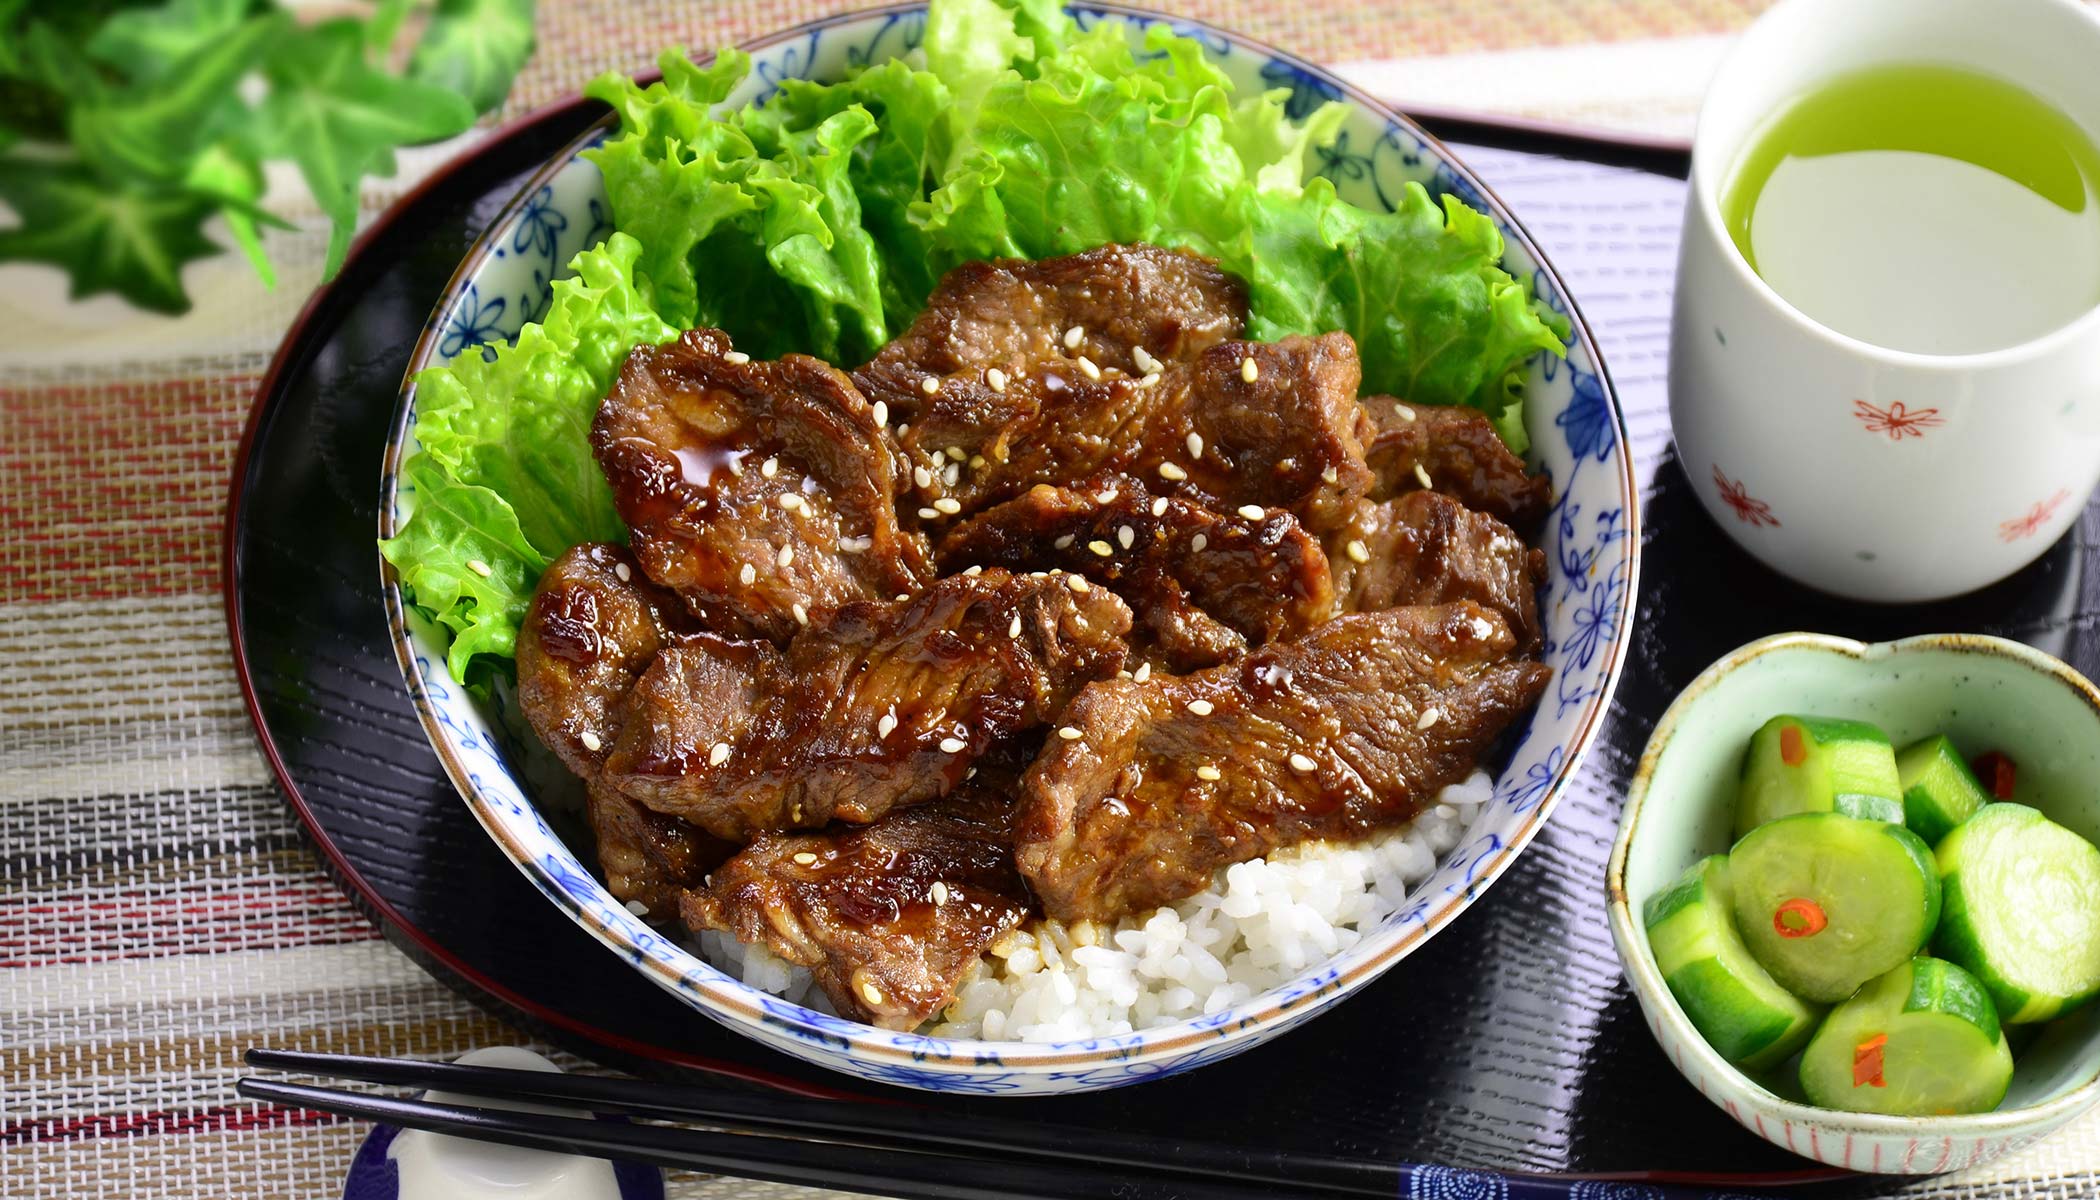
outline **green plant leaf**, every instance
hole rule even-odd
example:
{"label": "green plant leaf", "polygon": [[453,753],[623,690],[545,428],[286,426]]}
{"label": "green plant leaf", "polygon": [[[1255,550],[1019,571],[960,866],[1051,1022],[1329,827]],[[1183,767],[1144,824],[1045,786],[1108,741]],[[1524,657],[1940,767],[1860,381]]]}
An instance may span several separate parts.
{"label": "green plant leaf", "polygon": [[420,82],[446,88],[467,98],[478,114],[499,106],[534,47],[534,0],[438,0],[437,8],[409,63],[409,75]]}
{"label": "green plant leaf", "polygon": [[357,217],[359,179],[369,171],[391,174],[392,147],[438,140],[468,129],[475,115],[468,102],[447,89],[385,73],[366,64],[360,24],[339,19],[303,29],[281,40],[264,65],[271,89],[257,113],[257,134],[266,153],[294,160],[319,206],[335,222],[324,273],[332,277],[344,258]]}
{"label": "green plant leaf", "polygon": [[140,308],[167,313],[185,312],[190,305],[179,276],[185,263],[217,254],[221,249],[204,236],[201,227],[217,207],[212,201],[180,189],[115,185],[76,163],[0,159],[0,196],[14,208],[22,223],[19,227],[0,231],[0,261],[48,262],[69,272],[73,299],[104,291],[117,293]]}
{"label": "green plant leaf", "polygon": [[365,29],[365,41],[368,48],[375,52],[383,53],[392,46],[394,39],[407,15],[421,0],[376,0],[371,17],[367,21]]}
{"label": "green plant leaf", "polygon": [[229,113],[240,106],[235,88],[287,27],[281,14],[246,21],[194,46],[148,82],[138,83],[74,102],[68,114],[68,134],[82,159],[113,183],[123,184],[141,177],[168,182],[182,178],[204,146],[214,139]]}
{"label": "green plant leaf", "polygon": [[252,6],[249,0],[169,0],[157,7],[133,9],[114,14],[87,41],[84,48],[88,56],[115,69],[134,82],[148,82],[165,77],[185,59],[240,27]]}

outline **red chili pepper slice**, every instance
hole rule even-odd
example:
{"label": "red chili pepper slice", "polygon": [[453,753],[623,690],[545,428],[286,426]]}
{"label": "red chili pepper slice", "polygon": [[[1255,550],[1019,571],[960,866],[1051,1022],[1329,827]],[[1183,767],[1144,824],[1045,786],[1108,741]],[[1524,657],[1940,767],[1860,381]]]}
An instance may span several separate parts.
{"label": "red chili pepper slice", "polygon": [[1802,733],[1798,726],[1788,725],[1782,728],[1780,735],[1780,750],[1783,763],[1790,766],[1798,766],[1805,762],[1806,751]]}
{"label": "red chili pepper slice", "polygon": [[2017,769],[2016,763],[2002,752],[1991,751],[1977,757],[1971,764],[1972,769],[1980,781],[1995,799],[2003,801],[2013,798],[2016,783]]}
{"label": "red chili pepper slice", "polygon": [[1782,937],[1793,939],[1814,936],[1827,928],[1827,915],[1815,901],[1805,898],[1792,898],[1777,907],[1773,920],[1775,931]]}
{"label": "red chili pepper slice", "polygon": [[1885,1088],[1883,1051],[1888,1038],[1884,1032],[1859,1043],[1855,1050],[1853,1072],[1853,1085]]}

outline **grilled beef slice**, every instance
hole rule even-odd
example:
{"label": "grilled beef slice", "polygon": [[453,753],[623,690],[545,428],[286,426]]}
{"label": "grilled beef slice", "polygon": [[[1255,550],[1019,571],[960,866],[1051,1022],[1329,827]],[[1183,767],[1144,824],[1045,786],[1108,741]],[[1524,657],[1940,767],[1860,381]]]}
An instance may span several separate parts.
{"label": "grilled beef slice", "polygon": [[1086,687],[1059,720],[1079,735],[1052,737],[1025,776],[1017,827],[1017,862],[1048,915],[1060,919],[1106,919],[1180,899],[1207,886],[1217,868],[1310,840],[1359,837],[1405,821],[1471,770],[1495,738],[1539,696],[1549,668],[1515,657],[1515,640],[1499,615],[1470,602],[1342,616],[1300,639],[1264,647],[1238,662],[1186,676],[1107,681]]}
{"label": "grilled beef slice", "polygon": [[1076,577],[988,571],[948,577],[908,601],[848,603],[827,626],[806,631],[786,647],[699,635],[660,653],[630,693],[621,735],[605,765],[608,782],[657,811],[685,818],[724,838],[743,841],[766,831],[820,827],[836,819],[860,824],[948,792],[1001,740],[1049,721],[1085,683],[1114,675],[1123,665],[1131,614],[1120,600]]}
{"label": "grilled beef slice", "polygon": [[798,355],[760,363],[734,351],[726,334],[697,329],[666,345],[638,347],[631,353],[593,423],[591,442],[631,533],[635,557],[651,579],[679,594],[692,612],[719,633],[754,634],[781,642],[810,622],[821,623],[845,603],[915,592],[931,579],[930,557],[921,536],[899,529],[891,496],[900,477],[888,436],[848,377],[816,359]]}
{"label": "grilled beef slice", "polygon": [[840,1014],[891,1029],[910,1030],[943,1011],[981,955],[1001,936],[1020,924],[1030,907],[1029,895],[1013,864],[1011,848],[1012,775],[1000,787],[989,770],[941,800],[893,813],[873,824],[804,834],[765,834],[714,872],[706,886],[686,893],[680,911],[692,929],[722,929],[745,943],[760,942],[789,962],[809,968]]}
{"label": "grilled beef slice", "polygon": [[1384,500],[1426,487],[1450,493],[1471,509],[1486,513],[1517,529],[1530,530],[1541,520],[1551,504],[1551,485],[1544,477],[1529,474],[1525,465],[1497,436],[1485,414],[1471,408],[1409,404],[1389,396],[1364,397],[1359,434],[1365,457],[1376,479],[1369,497]]}
{"label": "grilled beef slice", "polygon": [[1545,556],[1540,550],[1527,546],[1510,528],[1492,516],[1470,510],[1442,492],[1415,491],[1386,502],[1358,501],[1351,521],[1329,535],[1328,546],[1334,573],[1337,612],[1373,611],[1394,606],[1440,604],[1469,599],[1501,614],[1528,653],[1541,639],[1536,590],[1545,577]]}
{"label": "grilled beef slice", "polygon": [[1251,645],[1294,635],[1329,617],[1335,597],[1325,553],[1292,514],[1279,508],[1220,514],[1183,499],[1154,494],[1140,479],[1102,475],[1074,489],[1038,485],[1020,497],[984,511],[950,531],[939,546],[939,559],[950,571],[972,563],[1016,569],[1057,569],[1078,573],[1114,591],[1133,608],[1136,647],[1171,671],[1189,671],[1231,660]]}

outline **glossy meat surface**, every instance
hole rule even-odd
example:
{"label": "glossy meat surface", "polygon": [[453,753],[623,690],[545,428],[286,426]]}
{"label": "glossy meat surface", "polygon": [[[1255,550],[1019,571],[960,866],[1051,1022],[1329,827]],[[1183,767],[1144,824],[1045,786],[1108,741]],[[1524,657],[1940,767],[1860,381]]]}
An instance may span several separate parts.
{"label": "glossy meat surface", "polygon": [[1073,361],[1082,354],[1098,366],[1127,374],[1142,373],[1135,353],[1141,349],[1153,361],[1176,362],[1243,332],[1246,313],[1245,287],[1201,256],[1144,245],[1111,245],[1064,257],[1039,261],[1005,260],[965,264],[946,274],[911,327],[854,374],[868,397],[886,400],[893,420],[918,421],[925,398],[924,380],[935,377],[950,398],[972,408],[1000,402],[983,374],[994,367],[1015,378],[1026,377],[1037,363]]}
{"label": "glossy meat surface", "polygon": [[1516,655],[1516,641],[1498,614],[1464,603],[1342,616],[1299,640],[1262,648],[1233,664],[1186,676],[1102,682],[1084,690],[1059,720],[1079,735],[1052,739],[1024,777],[1016,859],[1048,916],[1103,919],[1173,901],[1204,888],[1218,868],[1310,840],[1356,838],[1410,819],[1446,785],[1465,778],[1497,736],[1539,697],[1550,671]]}
{"label": "glossy meat surface", "polygon": [[1022,922],[1032,903],[1013,863],[1009,827],[1012,809],[1011,774],[1000,787],[988,773],[946,798],[892,814],[870,826],[833,828],[811,834],[765,834],[714,872],[707,885],[684,896],[681,913],[693,929],[721,929],[747,943],[760,942],[789,962],[809,968],[840,1014],[887,1028],[909,1030],[941,1013],[990,944]]}
{"label": "glossy meat surface", "polygon": [[1073,489],[1039,485],[1016,499],[990,508],[950,531],[938,549],[945,570],[975,563],[1018,570],[1057,569],[1081,574],[1122,596],[1134,612],[1133,638],[1139,649],[1176,672],[1197,669],[1235,659],[1247,646],[1297,634],[1328,618],[1335,597],[1326,554],[1292,514],[1281,509],[1222,514],[1184,499],[1154,494],[1140,479],[1104,475]]}
{"label": "glossy meat surface", "polygon": [[820,827],[834,820],[862,823],[951,791],[978,760],[1007,738],[1050,721],[1085,683],[1114,675],[1124,664],[1131,613],[1112,593],[1060,575],[1015,575],[990,570],[949,577],[907,601],[849,604],[828,625],[797,636],[784,651],[767,644],[698,635],[660,653],[631,692],[620,736],[606,764],[607,779],[627,795],[732,840],[745,840],[763,832]]}
{"label": "glossy meat surface", "polygon": [[1537,593],[1547,569],[1543,552],[1528,546],[1509,527],[1492,516],[1470,510],[1442,492],[1415,491],[1386,502],[1359,501],[1350,522],[1330,535],[1328,544],[1335,577],[1337,612],[1373,611],[1396,606],[1473,601],[1500,613],[1526,651],[1535,649],[1541,637]]}
{"label": "glossy meat surface", "polygon": [[1523,530],[1533,529],[1551,506],[1551,485],[1544,477],[1530,474],[1524,463],[1502,442],[1484,414],[1471,408],[1409,404],[1389,396],[1363,397],[1364,420],[1359,431],[1366,460],[1377,479],[1370,497],[1384,500],[1426,487],[1451,494],[1468,507]]}
{"label": "glossy meat surface", "polygon": [[1074,486],[1101,474],[1124,474],[1143,480],[1154,491],[1229,512],[1245,504],[1289,509],[1317,531],[1346,518],[1348,504],[1371,485],[1358,436],[1362,417],[1354,398],[1361,373],[1353,342],[1344,334],[1262,343],[1227,341],[1141,377],[1101,369],[1096,377],[1072,359],[1041,364],[985,405],[962,393],[933,395],[900,440],[912,476],[904,505],[936,532],[964,516],[1022,494],[1035,485]]}
{"label": "glossy meat surface", "polygon": [[679,594],[691,611],[713,630],[785,640],[809,622],[822,622],[844,604],[917,591],[932,577],[927,549],[920,535],[900,530],[891,498],[898,472],[887,433],[876,424],[871,407],[844,374],[813,358],[793,354],[771,363],[737,354],[720,331],[696,330],[665,346],[635,348],[601,407],[591,432],[592,444],[632,537],[634,555],[650,579]]}

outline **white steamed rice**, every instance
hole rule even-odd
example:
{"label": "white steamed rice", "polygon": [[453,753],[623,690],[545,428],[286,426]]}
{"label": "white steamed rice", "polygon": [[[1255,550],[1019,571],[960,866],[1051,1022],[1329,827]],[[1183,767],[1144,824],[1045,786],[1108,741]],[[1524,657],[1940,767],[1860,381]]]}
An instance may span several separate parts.
{"label": "white steamed rice", "polygon": [[[1036,919],[997,945],[943,1016],[924,1031],[938,1037],[1048,1043],[1120,1035],[1222,1010],[1286,982],[1357,943],[1403,905],[1409,889],[1428,877],[1493,794],[1492,778],[1480,771],[1450,787],[1414,822],[1362,844],[1314,843],[1222,869],[1208,889],[1173,905],[1121,919],[1112,929],[1086,921],[1070,926],[1050,919]],[[749,985],[828,1012],[830,1007],[806,970],[718,931],[700,935],[701,956]]]}

